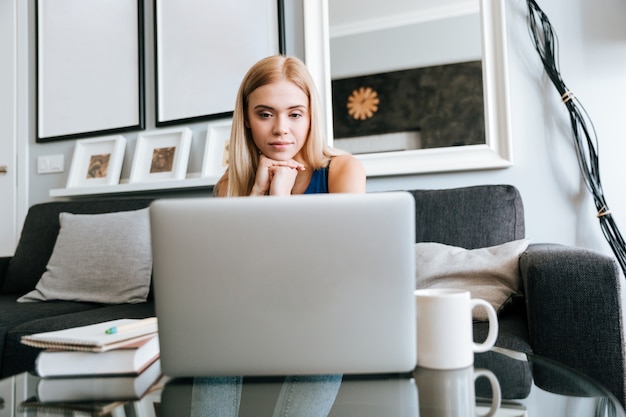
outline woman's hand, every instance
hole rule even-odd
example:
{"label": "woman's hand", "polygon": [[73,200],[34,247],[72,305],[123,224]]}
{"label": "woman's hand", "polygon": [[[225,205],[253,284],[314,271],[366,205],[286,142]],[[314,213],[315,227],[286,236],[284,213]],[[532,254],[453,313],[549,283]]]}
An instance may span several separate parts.
{"label": "woman's hand", "polygon": [[290,195],[298,172],[305,169],[304,165],[294,160],[283,161],[279,161],[268,158],[264,155],[260,155],[258,168],[256,173],[255,182],[252,189],[251,195],[265,195],[269,193],[271,195]]}
{"label": "woman's hand", "polygon": [[290,195],[295,183],[298,172],[297,168],[289,166],[283,166],[279,165],[277,166],[273,166],[269,168],[270,176],[270,184],[269,195]]}

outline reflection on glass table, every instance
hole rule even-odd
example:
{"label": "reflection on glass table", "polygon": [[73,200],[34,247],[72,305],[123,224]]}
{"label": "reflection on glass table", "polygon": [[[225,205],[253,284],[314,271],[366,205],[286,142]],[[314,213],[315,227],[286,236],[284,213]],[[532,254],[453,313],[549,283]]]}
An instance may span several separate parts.
{"label": "reflection on glass table", "polygon": [[[614,397],[597,383],[578,373],[553,362],[534,355],[495,348],[488,352],[476,355],[474,367],[448,371],[440,371],[418,368],[413,373],[386,375],[336,375],[269,377],[242,377],[162,378],[140,398],[94,402],[86,401],[67,403],[42,403],[36,395],[43,379],[29,374],[22,374],[0,381],[0,396],[4,401],[4,409],[0,409],[0,417],[18,417],[40,415],[41,409],[48,416],[104,415],[114,417],[243,417],[247,416],[348,417],[388,416],[397,417],[469,416],[530,417],[540,416],[595,417],[624,416],[623,408]],[[90,388],[96,393],[100,383],[94,382]],[[77,409],[90,410],[78,413]]]}

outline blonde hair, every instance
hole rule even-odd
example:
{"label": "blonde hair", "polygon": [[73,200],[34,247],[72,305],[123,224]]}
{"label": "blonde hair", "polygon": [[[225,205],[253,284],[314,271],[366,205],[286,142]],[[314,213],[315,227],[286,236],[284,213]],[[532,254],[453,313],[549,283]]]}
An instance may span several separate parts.
{"label": "blonde hair", "polygon": [[249,69],[240,86],[236,99],[229,145],[229,161],[227,171],[214,187],[214,194],[218,195],[220,186],[227,177],[228,185],[226,192],[226,196],[246,196],[250,194],[254,183],[259,160],[259,154],[253,140],[250,128],[246,127],[246,123],[249,95],[259,87],[285,80],[292,82],[304,92],[309,98],[310,127],[307,139],[301,153],[305,165],[310,169],[318,169],[324,167],[330,157],[343,153],[328,146],[323,133],[321,106],[320,100],[312,78],[304,63],[295,57],[276,55],[262,59]]}

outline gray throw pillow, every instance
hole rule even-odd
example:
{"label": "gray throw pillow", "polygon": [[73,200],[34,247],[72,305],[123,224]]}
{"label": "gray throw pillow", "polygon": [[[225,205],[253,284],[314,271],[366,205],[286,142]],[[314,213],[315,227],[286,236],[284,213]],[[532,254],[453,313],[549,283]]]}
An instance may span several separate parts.
{"label": "gray throw pillow", "polygon": [[[518,294],[520,287],[519,258],[529,245],[529,240],[523,239],[496,246],[469,250],[458,247],[430,242],[417,243],[415,247],[416,253],[416,288],[453,288],[470,290],[472,298],[480,298],[489,302],[494,308],[498,312],[514,294]],[[473,319],[479,321],[487,321],[486,311],[481,307],[473,309]]]}
{"label": "gray throw pillow", "polygon": [[152,269],[152,258],[150,232],[149,208],[137,210],[99,214],[82,214],[60,213],[60,230],[46,270],[33,291],[19,298],[17,302],[31,302],[51,300],[62,300],[113,304],[145,302],[149,292]]}

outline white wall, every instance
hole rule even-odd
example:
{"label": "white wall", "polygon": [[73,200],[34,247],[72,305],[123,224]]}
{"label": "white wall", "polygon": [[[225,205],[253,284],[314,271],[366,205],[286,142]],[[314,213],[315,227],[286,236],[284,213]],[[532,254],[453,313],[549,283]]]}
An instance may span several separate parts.
{"label": "white wall", "polygon": [[[527,236],[535,242],[551,242],[582,246],[611,253],[600,231],[592,201],[581,179],[572,142],[567,116],[556,92],[545,75],[526,26],[526,3],[522,0],[505,0],[507,5],[508,37],[512,125],[514,150],[514,167],[503,170],[376,178],[367,181],[369,191],[416,188],[443,188],[482,184],[508,183],[519,187],[525,203]],[[582,102],[593,120],[599,136],[601,172],[605,194],[615,219],[626,234],[626,194],[620,185],[626,177],[626,165],[622,159],[626,152],[625,130],[622,124],[626,110],[626,31],[626,0],[540,0],[540,4],[550,19],[559,37],[561,70],[566,83]],[[35,144],[33,139],[30,146],[30,203],[49,200],[48,189],[64,187],[67,173],[52,175],[35,175],[36,156],[58,153],[66,154],[66,169],[71,157],[73,142],[60,142],[49,144]],[[151,99],[153,80],[147,76],[148,116],[153,108]],[[205,134],[204,124],[194,125],[194,138]],[[192,155],[190,170],[199,163]],[[148,52],[148,70],[152,58]],[[148,126],[152,123],[149,115]]]}

